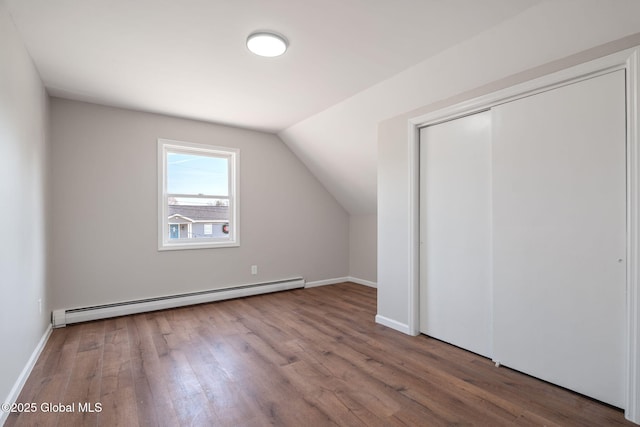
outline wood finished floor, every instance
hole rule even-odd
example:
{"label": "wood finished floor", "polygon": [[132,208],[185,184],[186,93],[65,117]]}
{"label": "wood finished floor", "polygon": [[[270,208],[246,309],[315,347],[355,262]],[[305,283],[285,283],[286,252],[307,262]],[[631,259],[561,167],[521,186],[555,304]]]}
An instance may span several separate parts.
{"label": "wood finished floor", "polygon": [[[17,402],[42,404],[55,403],[75,404],[74,413],[33,413],[11,414],[5,426],[308,426],[357,426],[524,425],[597,426],[634,425],[624,420],[623,412],[509,369],[496,367],[489,360],[425,336],[411,337],[374,323],[377,290],[354,284],[346,284],[291,291],[92,322],[54,330]],[[102,412],[79,412],[79,403],[102,404]]]}

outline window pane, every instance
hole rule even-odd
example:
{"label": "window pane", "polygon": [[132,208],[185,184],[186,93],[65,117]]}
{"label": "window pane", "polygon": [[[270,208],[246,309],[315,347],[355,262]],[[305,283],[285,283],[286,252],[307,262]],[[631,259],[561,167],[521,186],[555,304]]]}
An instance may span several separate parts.
{"label": "window pane", "polygon": [[228,196],[229,184],[228,179],[229,173],[229,169],[228,159],[224,157],[217,157],[169,152],[167,155],[167,193],[215,195]]}
{"label": "window pane", "polygon": [[212,198],[179,198],[169,197],[167,222],[168,226],[166,230],[169,239],[195,239],[208,238],[229,239],[228,229],[229,219],[229,205],[228,200]]}

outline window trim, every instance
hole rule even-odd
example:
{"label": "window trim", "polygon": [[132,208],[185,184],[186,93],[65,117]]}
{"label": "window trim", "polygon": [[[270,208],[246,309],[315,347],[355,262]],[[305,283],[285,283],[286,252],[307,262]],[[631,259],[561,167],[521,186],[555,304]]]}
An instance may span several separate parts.
{"label": "window trim", "polygon": [[[157,226],[159,251],[235,247],[240,247],[239,220],[239,162],[240,149],[159,138],[157,142],[157,187],[158,219]],[[167,172],[167,152],[182,152],[197,155],[206,155],[229,158],[229,217],[230,231],[228,239],[212,238],[202,238],[189,241],[182,239],[174,240],[169,238],[165,231],[169,225],[168,215]]]}

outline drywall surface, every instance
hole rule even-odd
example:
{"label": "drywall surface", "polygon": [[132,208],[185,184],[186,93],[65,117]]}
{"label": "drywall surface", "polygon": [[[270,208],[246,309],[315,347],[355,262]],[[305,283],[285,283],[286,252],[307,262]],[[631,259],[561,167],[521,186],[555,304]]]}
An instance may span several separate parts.
{"label": "drywall surface", "polygon": [[[416,159],[410,156],[408,140],[409,120],[431,112],[576,65],[640,44],[640,33],[638,33],[546,63],[541,62],[534,67],[502,77],[503,73],[496,65],[491,73],[486,69],[481,73],[483,66],[479,63],[474,66],[475,73],[445,76],[447,67],[443,61],[439,70],[434,67],[432,78],[433,92],[422,92],[423,106],[381,122],[378,129],[378,316],[402,326],[398,329],[407,330],[412,312],[409,299],[412,278],[416,273],[416,267],[410,257],[411,236],[409,220],[411,216],[410,193],[411,187],[410,166],[415,166]],[[498,48],[490,49],[482,44],[474,47],[485,51],[485,61],[499,65],[504,55]],[[475,56],[473,42],[460,46],[456,54],[465,57]],[[534,50],[530,52],[530,57],[522,63],[530,64],[533,57],[541,61],[549,55]],[[511,63],[504,71],[520,68]],[[515,43],[522,33],[514,33]],[[496,34],[496,40],[501,40],[504,34]],[[448,52],[447,56],[451,57],[455,52]],[[514,58],[508,58],[510,64]],[[482,79],[477,76],[483,74]]]}
{"label": "drywall surface", "polygon": [[0,243],[0,334],[3,343],[0,352],[0,402],[6,402],[13,387],[49,325],[49,313],[47,309],[47,262],[46,258],[47,244],[47,155],[48,98],[35,68],[13,25],[3,3],[0,3],[0,158],[2,162],[0,169],[0,223],[3,227]]}
{"label": "drywall surface", "polygon": [[[312,281],[348,276],[349,266],[349,218],[346,212],[276,135],[201,122],[53,98],[51,103],[52,149],[52,276],[53,304],[56,309],[79,307],[233,286],[299,276]],[[157,232],[158,213],[157,190],[157,138],[236,148],[240,149],[240,247],[170,251],[158,251]],[[251,265],[258,265],[258,275],[251,275]]]}
{"label": "drywall surface", "polygon": [[379,129],[379,151],[380,159],[378,167],[378,249],[377,253],[378,279],[378,300],[377,315],[399,323],[404,331],[409,325],[409,290],[410,282],[409,235],[409,165],[407,145],[407,121],[403,118],[382,122]]}
{"label": "drywall surface", "polygon": [[352,277],[370,282],[374,284],[377,282],[377,215],[351,215],[349,231],[350,240],[349,253],[350,251],[349,261],[350,265],[349,274]]}
{"label": "drywall surface", "polygon": [[449,49],[443,51],[402,72],[280,132],[282,138],[345,208],[352,214],[374,214],[377,202],[376,181],[377,161],[385,162],[377,143],[377,126],[379,122],[397,115],[470,90],[488,83],[638,32],[640,28],[640,2],[633,0],[555,0],[540,2],[492,28]]}

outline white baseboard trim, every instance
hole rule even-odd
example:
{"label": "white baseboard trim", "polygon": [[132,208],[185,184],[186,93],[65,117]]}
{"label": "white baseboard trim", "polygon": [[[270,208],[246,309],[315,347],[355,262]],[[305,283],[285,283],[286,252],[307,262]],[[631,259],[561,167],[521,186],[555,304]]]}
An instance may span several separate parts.
{"label": "white baseboard trim", "polygon": [[356,277],[350,276],[346,279],[351,282],[362,285],[374,288],[377,288],[377,283],[363,279],[358,278]]}
{"label": "white baseboard trim", "polygon": [[377,283],[370,281],[350,276],[343,277],[309,282],[305,282],[305,288],[308,288],[321,286],[337,284],[348,282],[350,282],[370,287],[377,288]]}
{"label": "white baseboard trim", "polygon": [[337,284],[347,282],[349,281],[349,277],[339,277],[341,278],[336,278],[316,281],[308,282],[305,283],[305,288],[308,288],[321,286]]}
{"label": "white baseboard trim", "polygon": [[[11,404],[15,403],[35,365],[50,336],[52,332],[52,326],[50,323],[37,345],[8,395],[1,403],[6,404]],[[11,412],[0,411],[0,426],[4,424],[10,413]]]}
{"label": "white baseboard trim", "polygon": [[413,335],[408,325],[380,315],[375,315],[375,322],[393,329],[404,333],[409,335]]}

